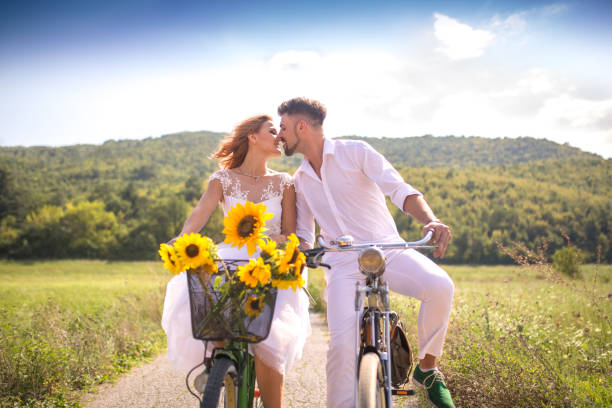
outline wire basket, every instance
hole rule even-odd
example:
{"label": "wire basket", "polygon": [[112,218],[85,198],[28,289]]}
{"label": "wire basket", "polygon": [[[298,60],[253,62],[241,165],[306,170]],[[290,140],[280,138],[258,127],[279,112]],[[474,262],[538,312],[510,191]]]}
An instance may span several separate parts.
{"label": "wire basket", "polygon": [[[205,274],[188,273],[187,277],[190,302],[192,330],[194,338],[204,340],[227,340],[241,342],[256,343],[262,341],[268,336],[273,316],[277,292],[276,288],[271,288],[265,293],[253,294],[251,290],[238,283],[238,279],[235,277],[237,265],[246,262],[238,260],[225,260],[224,264],[228,269],[229,277],[236,285],[230,285],[230,292],[225,294],[215,288],[215,282],[220,283],[226,282],[228,278],[222,265],[219,263],[219,273],[211,275]],[[252,303],[246,304],[254,297],[261,299],[257,304],[257,314],[253,312]],[[246,313],[248,307],[251,314]]]}

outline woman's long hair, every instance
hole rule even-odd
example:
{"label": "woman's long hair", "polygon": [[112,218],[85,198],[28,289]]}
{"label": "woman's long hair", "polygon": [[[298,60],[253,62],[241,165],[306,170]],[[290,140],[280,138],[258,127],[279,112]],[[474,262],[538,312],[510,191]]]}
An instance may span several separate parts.
{"label": "woman's long hair", "polygon": [[217,151],[210,156],[212,159],[219,159],[219,163],[220,167],[228,169],[239,167],[243,162],[248,151],[248,135],[259,132],[263,124],[268,121],[272,121],[271,117],[267,115],[258,115],[249,118],[243,121],[235,127],[231,134],[221,141],[220,145]]}

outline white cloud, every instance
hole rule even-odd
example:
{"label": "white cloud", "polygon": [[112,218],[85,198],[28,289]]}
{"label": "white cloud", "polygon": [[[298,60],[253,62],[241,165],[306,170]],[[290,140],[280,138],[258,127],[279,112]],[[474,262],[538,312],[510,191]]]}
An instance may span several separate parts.
{"label": "white cloud", "polygon": [[460,22],[457,20],[442,14],[435,13],[434,32],[437,39],[443,44],[438,50],[454,60],[472,58],[481,56],[486,48],[493,42],[495,35],[489,31],[480,29],[475,29],[468,25]]}
{"label": "white cloud", "polygon": [[558,85],[558,80],[553,79],[553,78],[549,71],[541,68],[533,68],[522,74],[516,84],[516,90],[524,90],[529,92],[533,95],[550,93],[555,91]]}
{"label": "white cloud", "polygon": [[575,129],[584,131],[593,130],[608,132],[612,134],[612,99],[597,101],[587,100],[573,97],[567,94],[546,100],[545,105],[539,113],[540,117],[551,122],[555,121],[562,126],[569,126]]}

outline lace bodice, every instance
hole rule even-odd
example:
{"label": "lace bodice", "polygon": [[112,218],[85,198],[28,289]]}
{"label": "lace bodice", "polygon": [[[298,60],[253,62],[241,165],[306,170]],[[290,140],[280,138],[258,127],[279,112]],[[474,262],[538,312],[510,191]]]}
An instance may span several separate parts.
{"label": "lace bodice", "polygon": [[271,171],[271,174],[259,177],[257,179],[242,175],[230,169],[223,169],[217,171],[210,176],[209,181],[215,180],[219,180],[222,186],[223,196],[222,206],[225,216],[230,209],[238,203],[244,204],[247,200],[257,204],[262,202],[266,207],[266,211],[274,214],[273,218],[266,222],[267,234],[279,234],[281,231],[281,216],[282,208],[281,204],[284,190],[288,187],[293,185],[293,181],[291,177],[288,173],[282,173]]}

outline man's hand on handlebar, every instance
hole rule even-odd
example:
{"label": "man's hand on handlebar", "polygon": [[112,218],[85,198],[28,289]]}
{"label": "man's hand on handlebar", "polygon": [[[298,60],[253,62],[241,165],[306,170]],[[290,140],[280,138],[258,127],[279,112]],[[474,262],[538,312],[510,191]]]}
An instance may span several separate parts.
{"label": "man's hand on handlebar", "polygon": [[429,231],[433,231],[433,236],[430,242],[433,244],[438,244],[437,248],[433,252],[434,257],[443,258],[445,254],[449,242],[450,242],[452,235],[449,227],[438,220],[433,220],[423,226],[423,234],[425,234]]}

